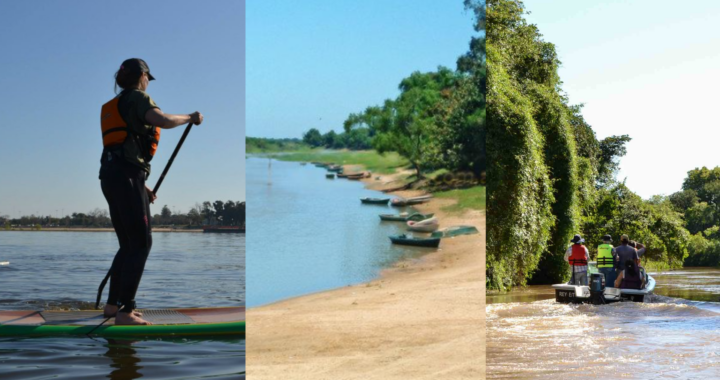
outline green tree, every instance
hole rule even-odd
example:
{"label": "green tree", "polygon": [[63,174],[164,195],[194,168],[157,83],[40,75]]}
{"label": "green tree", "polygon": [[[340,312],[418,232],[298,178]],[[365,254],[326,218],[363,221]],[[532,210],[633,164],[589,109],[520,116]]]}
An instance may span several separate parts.
{"label": "green tree", "polygon": [[331,130],[324,135],[323,136],[323,145],[328,148],[334,148],[336,144],[337,136],[336,132],[333,130]]}
{"label": "green tree", "polygon": [[303,136],[303,142],[313,147],[319,147],[323,145],[323,137],[319,131],[315,128],[311,128],[310,130],[306,132]]}
{"label": "green tree", "polygon": [[612,184],[619,169],[619,164],[618,159],[626,154],[626,144],[632,140],[628,135],[623,135],[621,136],[611,136],[604,139],[600,142],[600,148],[601,152],[600,161],[598,169],[598,182],[599,186],[606,186]]}

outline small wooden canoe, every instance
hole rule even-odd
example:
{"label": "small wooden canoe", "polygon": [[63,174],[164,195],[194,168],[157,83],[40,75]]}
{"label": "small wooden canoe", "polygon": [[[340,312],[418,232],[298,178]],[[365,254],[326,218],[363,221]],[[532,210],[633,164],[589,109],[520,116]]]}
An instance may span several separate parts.
{"label": "small wooden canoe", "polygon": [[326,176],[326,178],[330,179],[334,179],[335,178],[335,174],[331,173],[327,173]]}
{"label": "small wooden canoe", "polygon": [[361,198],[361,203],[366,204],[372,204],[385,205],[391,200],[388,198]]}
{"label": "small wooden canoe", "polygon": [[393,244],[406,245],[423,247],[438,248],[440,243],[441,238],[420,238],[406,235],[405,233],[401,235],[394,235],[389,237]]}
{"label": "small wooden canoe", "polygon": [[437,217],[433,217],[424,220],[418,221],[407,221],[408,230],[412,231],[423,232],[431,232],[436,231],[439,227],[439,223]]}
{"label": "small wooden canoe", "polygon": [[381,220],[386,221],[395,221],[406,222],[409,220],[419,221],[433,217],[434,215],[433,213],[425,214],[416,213],[410,214],[405,212],[397,215],[393,214],[380,214],[379,216]]}
{"label": "small wooden canoe", "polygon": [[415,197],[409,198],[400,198],[392,200],[392,206],[398,207],[402,207],[412,205],[420,204],[429,202],[432,198],[432,195],[426,195],[424,196]]}
{"label": "small wooden canoe", "polygon": [[334,165],[332,166],[328,166],[327,169],[328,171],[333,172],[341,172],[343,171],[343,167],[342,166]]}

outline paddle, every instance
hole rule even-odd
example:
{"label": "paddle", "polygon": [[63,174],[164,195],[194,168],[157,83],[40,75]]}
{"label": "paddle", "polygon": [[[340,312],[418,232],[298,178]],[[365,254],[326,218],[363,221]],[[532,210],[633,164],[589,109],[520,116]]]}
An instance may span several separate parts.
{"label": "paddle", "polygon": [[179,141],[169,160],[153,190],[153,194],[157,194],[159,188],[162,183],[174,160],[181,147],[190,131],[190,130],[194,123],[189,123]]}
{"label": "paddle", "polygon": [[[186,138],[189,133],[193,123],[189,123],[180,139],[160,177],[153,190],[153,194],[156,195],[158,190],[171,166],[179,151]],[[104,288],[111,275],[112,269],[112,265],[107,274],[101,283],[99,287],[96,302],[95,308],[98,309]]]}

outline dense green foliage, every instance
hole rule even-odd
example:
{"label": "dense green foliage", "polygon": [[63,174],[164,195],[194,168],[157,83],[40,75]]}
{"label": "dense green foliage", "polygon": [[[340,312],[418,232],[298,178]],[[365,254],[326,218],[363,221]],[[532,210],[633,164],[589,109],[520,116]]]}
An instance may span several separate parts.
{"label": "dense green foliage", "polygon": [[425,172],[442,169],[458,172],[471,172],[480,179],[486,168],[485,142],[486,138],[485,119],[485,106],[486,68],[484,7],[472,8],[476,16],[475,29],[479,35],[471,39],[468,52],[459,57],[456,70],[441,66],[434,72],[414,72],[402,80],[398,86],[400,93],[396,98],[385,100],[381,105],[369,106],[362,112],[350,114],[344,124],[345,133],[350,134],[363,130],[370,139],[373,148],[382,153],[396,152],[406,159],[415,171],[417,180],[423,178]]}
{"label": "dense green foliage", "polygon": [[686,228],[692,235],[688,249],[688,256],[685,261],[685,265],[694,266],[720,266],[720,167],[710,169],[703,167],[689,171],[687,176],[683,183],[682,190],[671,195],[668,199],[674,210],[684,215]]}
{"label": "dense green foliage", "polygon": [[[528,283],[552,283],[564,281],[569,277],[569,268],[563,257],[572,236],[579,233],[584,236],[593,257],[602,235],[609,233],[617,238],[623,233],[649,246],[646,258],[672,266],[679,266],[687,254],[690,235],[685,228],[682,216],[674,204],[692,200],[691,194],[677,198],[677,203],[663,197],[645,201],[614,180],[619,167],[618,158],[625,155],[630,136],[611,136],[599,141],[581,113],[582,105],[570,105],[562,90],[558,70],[560,63],[553,44],[545,41],[536,26],[527,23],[523,17],[524,5],[520,0],[490,0],[487,4],[487,131],[488,178],[487,289],[502,289]],[[465,4],[476,9],[485,3],[467,0]],[[699,217],[698,223],[707,221]]]}

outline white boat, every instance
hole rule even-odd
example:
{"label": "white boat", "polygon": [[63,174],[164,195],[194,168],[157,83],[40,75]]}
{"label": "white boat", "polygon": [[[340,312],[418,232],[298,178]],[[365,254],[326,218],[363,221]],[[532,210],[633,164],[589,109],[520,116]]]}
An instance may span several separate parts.
{"label": "white boat", "polygon": [[[589,286],[582,286],[570,284],[555,284],[551,286],[555,289],[556,302],[565,303],[585,303],[602,304],[622,301],[643,302],[646,295],[652,294],[656,284],[653,277],[647,275],[646,283],[644,289],[628,289],[602,286],[597,275],[602,276],[594,265],[596,262],[589,262],[588,268]],[[592,280],[594,274],[598,281]],[[604,283],[604,276],[602,282]]]}
{"label": "white boat", "polygon": [[439,227],[439,223],[437,217],[432,217],[427,219],[419,221],[411,221],[413,220],[407,222],[408,230],[412,231],[423,232],[432,232],[436,231]]}

